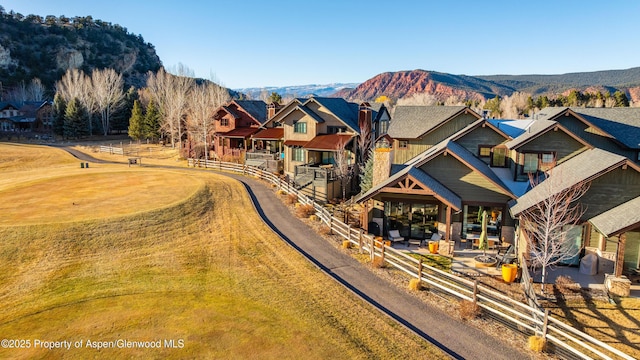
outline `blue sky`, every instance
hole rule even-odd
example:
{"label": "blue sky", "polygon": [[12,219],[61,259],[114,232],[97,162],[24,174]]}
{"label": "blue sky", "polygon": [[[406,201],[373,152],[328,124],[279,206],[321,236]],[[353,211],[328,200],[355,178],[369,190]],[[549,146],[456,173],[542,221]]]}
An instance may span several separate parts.
{"label": "blue sky", "polygon": [[181,1],[1,0],[0,4],[7,12],[13,10],[24,15],[87,16],[120,25],[154,45],[158,55],[167,69],[181,63],[193,70],[198,77],[211,78],[212,73],[223,85],[232,88],[362,82],[382,72],[419,69],[466,75],[523,74],[553,74],[630,68],[640,66],[640,48],[638,44],[640,1],[631,0],[595,1],[590,0],[490,1],[327,0],[321,1],[185,0]]}

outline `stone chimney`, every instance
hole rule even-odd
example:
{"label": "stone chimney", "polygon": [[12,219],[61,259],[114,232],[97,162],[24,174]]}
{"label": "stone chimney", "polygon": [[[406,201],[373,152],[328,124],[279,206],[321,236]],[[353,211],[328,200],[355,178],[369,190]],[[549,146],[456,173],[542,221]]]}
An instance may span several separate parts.
{"label": "stone chimney", "polygon": [[380,147],[374,149],[373,155],[374,157],[372,186],[374,187],[389,178],[393,159],[393,150],[388,147]]}

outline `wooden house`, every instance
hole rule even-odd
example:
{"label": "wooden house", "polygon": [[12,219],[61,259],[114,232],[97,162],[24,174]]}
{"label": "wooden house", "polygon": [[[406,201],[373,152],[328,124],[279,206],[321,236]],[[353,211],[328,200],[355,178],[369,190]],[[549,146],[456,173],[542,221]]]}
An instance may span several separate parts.
{"label": "wooden house", "polygon": [[213,138],[213,151],[215,156],[220,159],[226,156],[243,157],[246,150],[251,148],[251,143],[249,140],[253,134],[259,131],[260,127],[267,121],[267,104],[260,100],[232,100],[214,111],[215,131]]}

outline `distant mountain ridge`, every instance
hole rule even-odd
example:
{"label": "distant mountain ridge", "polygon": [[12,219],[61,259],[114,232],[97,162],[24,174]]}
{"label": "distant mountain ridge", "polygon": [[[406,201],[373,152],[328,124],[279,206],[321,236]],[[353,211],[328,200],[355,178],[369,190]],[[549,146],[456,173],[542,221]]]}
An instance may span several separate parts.
{"label": "distant mountain ridge", "polygon": [[452,96],[471,100],[488,99],[498,96],[510,95],[517,91],[529,93],[535,96],[560,94],[573,89],[582,91],[598,89],[612,93],[618,90],[625,92],[632,101],[640,101],[640,67],[630,69],[572,73],[556,75],[500,75],[478,76],[456,75],[419,69],[408,71],[386,72],[378,75],[360,84],[352,90],[339,92],[335,95],[344,97],[353,101],[371,101],[382,95],[395,99],[402,98],[417,93],[428,93],[443,101]]}
{"label": "distant mountain ridge", "polygon": [[293,97],[306,97],[310,95],[323,96],[321,97],[332,96],[338,92],[347,89],[354,89],[359,83],[334,83],[332,84],[320,85],[316,84],[292,86],[273,87],[275,86],[265,87],[239,88],[233,89],[238,92],[244,94],[253,99],[259,99],[264,92],[268,97],[272,92],[276,92],[284,98]]}

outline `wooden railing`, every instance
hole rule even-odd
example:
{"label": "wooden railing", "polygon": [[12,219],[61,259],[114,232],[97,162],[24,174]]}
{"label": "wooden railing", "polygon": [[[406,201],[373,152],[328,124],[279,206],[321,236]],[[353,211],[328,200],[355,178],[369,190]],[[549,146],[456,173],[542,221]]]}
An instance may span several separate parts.
{"label": "wooden railing", "polygon": [[[523,303],[494,290],[472,281],[427,265],[403,252],[385,244],[358,228],[354,228],[335,217],[325,208],[318,204],[278,176],[254,167],[240,164],[188,159],[189,166],[199,166],[217,170],[228,171],[254,176],[273,184],[279,189],[291,194],[297,195],[298,201],[303,204],[313,205],[320,220],[329,227],[330,231],[357,246],[360,252],[369,254],[370,261],[378,258],[401,271],[411,278],[417,278],[432,290],[455,299],[471,301],[477,304],[486,315],[498,320],[509,327],[526,335],[538,335],[555,345],[556,351],[562,358],[591,359],[595,357],[605,359],[620,359],[633,360],[634,358],[611,346],[552,317],[537,304]],[[530,282],[527,270],[523,268],[523,281]]]}

